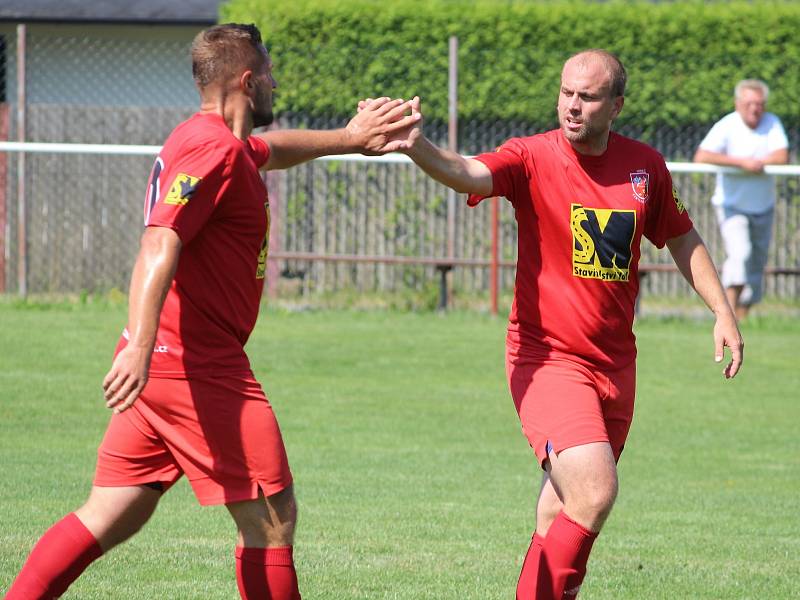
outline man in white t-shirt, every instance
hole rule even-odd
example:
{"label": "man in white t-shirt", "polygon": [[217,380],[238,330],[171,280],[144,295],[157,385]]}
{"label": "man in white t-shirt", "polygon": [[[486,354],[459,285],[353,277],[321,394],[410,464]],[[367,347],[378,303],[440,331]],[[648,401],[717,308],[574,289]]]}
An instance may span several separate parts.
{"label": "man in white t-shirt", "polygon": [[741,168],[742,173],[718,173],[712,202],[716,209],[727,257],[723,265],[722,280],[729,301],[739,319],[744,318],[752,305],[758,302],[763,294],[763,275],[771,239],[775,200],[775,178],[764,173],[764,165],[788,163],[788,141],[783,127],[778,117],[765,111],[769,90],[763,80],[747,79],[739,82],[735,88],[735,111],[725,116],[714,125],[701,143],[694,157],[694,161]]}

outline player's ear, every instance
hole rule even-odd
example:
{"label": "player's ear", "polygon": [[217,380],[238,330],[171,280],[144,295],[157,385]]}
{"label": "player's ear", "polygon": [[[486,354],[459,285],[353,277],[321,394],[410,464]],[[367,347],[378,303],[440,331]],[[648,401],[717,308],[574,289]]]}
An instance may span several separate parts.
{"label": "player's ear", "polygon": [[244,71],[240,77],[239,84],[241,89],[247,93],[251,91],[254,87],[253,80],[253,71],[248,69]]}
{"label": "player's ear", "polygon": [[617,96],[614,100],[614,106],[612,116],[612,120],[616,119],[621,112],[624,104],[624,96]]}

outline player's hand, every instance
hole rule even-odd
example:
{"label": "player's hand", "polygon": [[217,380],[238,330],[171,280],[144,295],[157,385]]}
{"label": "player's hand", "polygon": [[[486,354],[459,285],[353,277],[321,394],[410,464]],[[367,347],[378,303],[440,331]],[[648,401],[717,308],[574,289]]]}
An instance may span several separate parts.
{"label": "player's hand", "polygon": [[741,160],[740,167],[744,170],[753,173],[762,173],[764,169],[764,164],[761,160],[745,158]]}
{"label": "player's hand", "polygon": [[[417,140],[422,137],[422,127],[424,118],[420,110],[420,98],[416,96],[408,103],[411,110],[411,116],[417,118],[417,120],[409,131],[406,139],[397,147],[395,151],[402,152],[406,152],[412,148]],[[369,103],[375,101],[371,97],[358,102],[357,111],[360,112],[367,107]]]}
{"label": "player's hand", "polygon": [[725,378],[729,379],[734,377],[740,369],[743,361],[744,343],[735,318],[731,310],[728,314],[724,314],[717,317],[714,329],[715,355],[715,361],[718,363],[722,362],[724,355],[724,347],[726,346],[730,349],[731,355],[731,360],[723,371]]}
{"label": "player's hand", "polygon": [[420,110],[421,103],[419,96],[415,96],[411,101],[410,105],[411,111],[411,115],[417,117],[417,121],[409,133],[406,141],[400,151],[406,151],[412,149],[416,141],[422,138],[423,134],[422,132],[423,116]]}
{"label": "player's hand", "polygon": [[130,344],[118,353],[109,372],[105,377],[102,384],[107,408],[113,409],[113,413],[120,413],[132,406],[147,383],[152,350],[143,350]]}
{"label": "player's hand", "polygon": [[362,153],[368,155],[379,155],[399,150],[404,147],[407,142],[410,133],[421,116],[418,112],[408,114],[411,109],[411,101],[383,97],[375,99],[369,99],[359,102],[357,113],[346,126],[346,130]]}
{"label": "player's hand", "polygon": [[363,110],[371,103],[375,101],[377,99],[371,98],[365,98],[367,99],[360,100],[357,105],[357,113],[359,113]]}

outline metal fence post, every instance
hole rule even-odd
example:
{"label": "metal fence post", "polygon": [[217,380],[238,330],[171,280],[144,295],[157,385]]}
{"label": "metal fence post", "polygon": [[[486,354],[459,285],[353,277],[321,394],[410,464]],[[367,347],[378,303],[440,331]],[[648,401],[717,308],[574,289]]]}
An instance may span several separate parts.
{"label": "metal fence post", "polygon": [[[7,257],[9,253],[8,242],[9,244],[8,225],[8,195],[9,153],[2,153],[0,156],[0,294],[5,293],[7,287],[6,283]],[[4,141],[8,141],[9,131],[9,105],[5,97],[0,104],[0,140]]]}
{"label": "metal fence post", "polygon": [[[457,90],[458,84],[458,40],[457,36],[450,36],[449,41],[448,103],[448,146],[451,151],[458,152]],[[456,201],[456,191],[448,187],[447,198],[447,256],[451,259],[455,257]],[[447,291],[447,274],[451,269],[441,270],[443,298],[440,298],[440,307],[445,310],[448,306]]]}
{"label": "metal fence post", "polygon": [[[18,251],[17,264],[18,294],[23,297],[27,297],[27,230],[25,180],[25,153],[21,151],[18,155],[17,182],[17,213]],[[26,132],[26,24],[17,24],[17,138],[19,142],[25,142]]]}
{"label": "metal fence post", "polygon": [[499,197],[491,197],[491,256],[490,279],[490,293],[491,313],[498,316],[499,274]]}

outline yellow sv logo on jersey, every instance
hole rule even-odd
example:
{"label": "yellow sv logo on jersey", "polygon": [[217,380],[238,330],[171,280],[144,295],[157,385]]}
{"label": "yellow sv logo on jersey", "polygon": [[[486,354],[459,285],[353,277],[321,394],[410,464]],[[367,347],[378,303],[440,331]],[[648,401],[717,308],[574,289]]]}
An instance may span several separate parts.
{"label": "yellow sv logo on jersey", "polygon": [[265,202],[266,218],[266,232],[265,237],[262,243],[258,257],[256,275],[257,280],[265,278],[269,244],[271,218],[270,213],[269,202]]}
{"label": "yellow sv logo on jersey", "polygon": [[632,253],[631,249],[636,227],[636,210],[588,208],[578,204],[571,204],[571,228],[573,236],[573,275],[582,278],[600,279],[606,281],[628,281]]}
{"label": "yellow sv logo on jersey", "polygon": [[192,176],[184,173],[178,173],[173,182],[164,200],[164,204],[181,206],[186,205],[195,192],[198,184],[202,178]]}
{"label": "yellow sv logo on jersey", "polygon": [[686,210],[685,206],[680,198],[677,189],[673,184],[672,191],[672,196],[679,214],[683,214]]}

